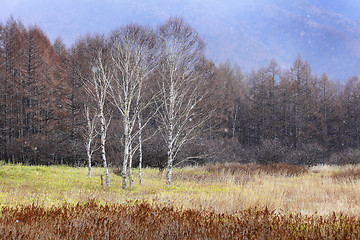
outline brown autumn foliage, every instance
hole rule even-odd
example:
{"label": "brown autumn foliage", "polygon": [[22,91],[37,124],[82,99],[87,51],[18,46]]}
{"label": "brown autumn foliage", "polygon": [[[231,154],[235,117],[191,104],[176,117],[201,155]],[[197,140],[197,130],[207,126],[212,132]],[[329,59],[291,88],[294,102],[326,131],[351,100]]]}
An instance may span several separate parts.
{"label": "brown autumn foliage", "polygon": [[2,207],[0,218],[0,233],[1,239],[360,239],[360,222],[358,218],[335,213],[328,216],[303,216],[299,214],[283,214],[266,209],[250,209],[238,212],[232,215],[222,214],[217,214],[211,211],[201,210],[182,210],[167,206],[152,205],[144,202],[130,202],[120,205],[99,205],[94,200],[83,204],[71,205],[66,204],[60,207],[44,208],[36,205],[13,207]]}

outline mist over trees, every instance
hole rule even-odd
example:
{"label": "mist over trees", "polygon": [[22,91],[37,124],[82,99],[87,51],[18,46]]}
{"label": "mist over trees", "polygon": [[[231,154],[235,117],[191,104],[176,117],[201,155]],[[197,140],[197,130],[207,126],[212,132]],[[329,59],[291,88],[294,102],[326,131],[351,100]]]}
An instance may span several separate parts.
{"label": "mist over trees", "polygon": [[10,17],[6,23],[0,23],[0,159],[14,163],[87,165],[90,156],[94,164],[122,168],[124,189],[126,186],[126,174],[132,166],[138,167],[140,155],[143,165],[170,169],[168,180],[170,185],[171,167],[180,162],[232,161],[268,163],[281,161],[294,164],[339,163],[355,163],[360,156],[360,81],[357,75],[342,83],[329,79],[326,73],[316,77],[311,71],[311,66],[298,55],[289,69],[281,69],[274,59],[268,64],[245,75],[238,66],[227,63],[216,65],[203,55],[204,44],[194,29],[179,19],[172,19],[155,29],[134,25],[123,26],[109,36],[97,35],[83,36],[69,48],[64,45],[60,37],[52,44],[42,30],[35,26],[26,27],[20,22]]}

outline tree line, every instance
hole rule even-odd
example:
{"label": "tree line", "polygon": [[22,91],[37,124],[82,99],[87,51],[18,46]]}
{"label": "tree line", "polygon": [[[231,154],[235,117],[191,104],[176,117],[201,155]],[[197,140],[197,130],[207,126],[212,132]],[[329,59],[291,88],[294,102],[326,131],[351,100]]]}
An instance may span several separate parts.
{"label": "tree line", "polygon": [[[320,77],[313,74],[308,63],[298,55],[289,69],[281,69],[275,60],[247,74],[243,73],[239,67],[228,62],[216,65],[212,60],[205,57],[205,44],[196,31],[181,19],[172,18],[155,29],[133,24],[120,27],[107,36],[96,34],[82,36],[68,49],[59,36],[52,44],[43,31],[37,26],[26,27],[19,21],[10,18],[0,26],[0,158],[8,162],[18,162],[30,164],[61,164],[80,165],[89,164],[89,176],[91,164],[118,166],[125,179],[128,174],[132,180],[131,166],[144,165],[168,169],[168,184],[170,184],[172,167],[182,162],[199,163],[210,161],[272,162],[285,161],[296,164],[309,164],[332,161],[337,164],[348,160],[349,156],[360,156],[356,149],[360,146],[360,105],[360,80],[356,75],[342,83],[331,80],[324,72]],[[340,151],[347,159],[338,159]]]}

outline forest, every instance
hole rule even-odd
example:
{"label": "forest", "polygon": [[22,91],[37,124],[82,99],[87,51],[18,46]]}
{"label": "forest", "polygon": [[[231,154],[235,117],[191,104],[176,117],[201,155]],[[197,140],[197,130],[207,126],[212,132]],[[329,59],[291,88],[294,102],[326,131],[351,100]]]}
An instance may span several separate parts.
{"label": "forest", "polygon": [[101,34],[90,34],[81,37],[70,47],[65,46],[60,36],[52,43],[43,31],[37,26],[26,26],[11,17],[0,25],[0,158],[8,163],[21,163],[35,165],[64,164],[74,166],[86,166],[92,157],[91,165],[108,165],[126,171],[126,165],[136,167],[140,164],[162,169],[182,164],[201,164],[207,162],[255,162],[261,164],[280,162],[301,165],[313,165],[321,163],[344,164],[357,162],[360,156],[360,82],[357,75],[343,82],[332,80],[324,73],[320,76],[314,75],[309,64],[299,54],[289,69],[281,69],[274,58],[267,65],[244,74],[238,65],[229,63],[216,64],[205,56],[205,43],[194,29],[181,19],[173,18],[155,29],[133,24],[119,27],[108,36]]}

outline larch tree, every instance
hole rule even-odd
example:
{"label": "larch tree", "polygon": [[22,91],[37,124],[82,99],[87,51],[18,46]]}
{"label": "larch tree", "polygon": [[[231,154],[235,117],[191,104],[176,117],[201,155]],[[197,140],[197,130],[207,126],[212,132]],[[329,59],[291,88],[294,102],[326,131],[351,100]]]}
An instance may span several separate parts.
{"label": "larch tree", "polygon": [[335,109],[336,97],[337,97],[336,90],[335,86],[333,85],[326,74],[327,73],[323,73],[320,78],[317,82],[317,86],[319,94],[318,99],[319,108],[321,115],[321,127],[322,143],[326,146],[328,145],[330,140],[329,131],[329,124],[330,126],[332,120],[333,112],[332,110]]}
{"label": "larch tree", "polygon": [[238,100],[241,93],[243,76],[239,67],[237,66],[232,66],[228,60],[225,64],[220,64],[218,67],[214,77],[216,81],[211,84],[217,84],[212,86],[213,87],[212,91],[211,96],[215,98],[217,102],[213,108],[217,108],[216,110],[216,114],[218,117],[222,117],[222,125],[224,126],[218,126],[218,129],[222,135],[231,137],[235,140],[237,120],[239,116]]}
{"label": "larch tree", "polygon": [[360,103],[359,105],[360,99],[360,80],[358,76],[354,76],[347,80],[341,95],[341,99],[343,106],[344,110],[343,117],[343,130],[347,136],[345,140],[346,145],[353,147],[360,147]]}
{"label": "larch tree", "polygon": [[278,74],[277,63],[272,59],[270,63],[267,67],[262,67],[255,72],[254,70],[249,77],[249,79],[251,86],[250,90],[252,103],[252,120],[257,127],[257,131],[256,136],[258,136],[259,140],[274,138],[276,137],[276,132],[274,129],[276,126],[276,103],[275,99],[276,95],[276,91],[275,91]]}
{"label": "larch tree", "polygon": [[195,133],[204,122],[203,115],[198,107],[203,98],[202,92],[198,89],[199,83],[203,78],[202,66],[204,63],[204,43],[195,31],[181,19],[175,18],[170,18],[166,24],[160,26],[158,30],[158,34],[162,56],[159,68],[159,78],[160,98],[158,102],[161,106],[159,113],[159,118],[163,135],[166,141],[168,154],[166,184],[170,188],[173,165],[178,152],[185,143],[193,138]]}
{"label": "larch tree", "polygon": [[16,150],[18,149],[17,142],[20,142],[22,137],[21,128],[21,102],[20,98],[24,94],[21,85],[21,78],[23,69],[22,64],[22,55],[20,50],[23,46],[23,38],[24,26],[20,23],[16,22],[13,18],[10,18],[3,27],[1,36],[3,56],[3,82],[2,82],[4,91],[3,94],[3,107],[5,114],[4,125],[3,130],[5,134],[5,152],[4,156],[6,161],[14,161],[21,158],[21,151]]}
{"label": "larch tree", "polygon": [[6,79],[7,79],[5,68],[5,55],[4,32],[4,28],[2,23],[0,23],[0,127],[1,125],[0,132],[0,156],[2,159],[6,159],[6,141],[7,135],[5,130],[6,124],[7,99],[6,89],[7,87],[7,83]]}
{"label": "larch tree", "polygon": [[311,142],[317,138],[318,131],[317,130],[317,125],[320,125],[320,116],[317,101],[316,82],[313,77],[311,73],[311,69],[308,63],[303,62],[299,54],[296,58],[290,71],[290,78],[292,82],[293,89],[293,102],[295,121],[295,146],[297,147],[303,144]]}
{"label": "larch tree", "polygon": [[268,109],[269,116],[268,114],[270,124],[268,132],[270,138],[277,138],[277,121],[278,123],[277,115],[278,111],[277,100],[278,96],[277,95],[277,81],[279,80],[279,76],[280,70],[278,66],[278,64],[275,59],[272,59],[266,68],[267,75],[266,73],[266,80],[267,84],[266,84],[268,91],[268,105],[267,103],[269,110]]}
{"label": "larch tree", "polygon": [[87,98],[88,94],[84,90],[82,78],[78,74],[80,66],[86,66],[83,55],[77,52],[77,45],[74,45],[71,49],[67,49],[61,37],[57,37],[54,42],[53,46],[59,66],[58,72],[60,72],[62,82],[65,86],[66,90],[63,95],[63,99],[62,110],[66,112],[67,116],[64,122],[63,136],[62,137],[67,139],[67,143],[70,147],[68,153],[72,159],[81,159],[83,155],[82,148],[83,150],[83,141],[84,117],[83,107],[85,102],[88,103]]}
{"label": "larch tree", "polygon": [[[134,153],[139,149],[139,144],[135,144],[138,138],[149,119],[141,122],[141,113],[151,102],[144,103],[143,98],[145,82],[156,66],[157,58],[158,57],[156,39],[152,30],[138,25],[128,25],[112,33],[111,39],[112,45],[111,53],[114,69],[114,76],[110,90],[113,104],[119,112],[122,118],[123,136],[123,143],[124,150],[123,154],[122,177],[122,188],[127,189],[127,168],[129,171],[129,184],[132,185],[132,160]],[[138,125],[135,124],[139,121]]]}

